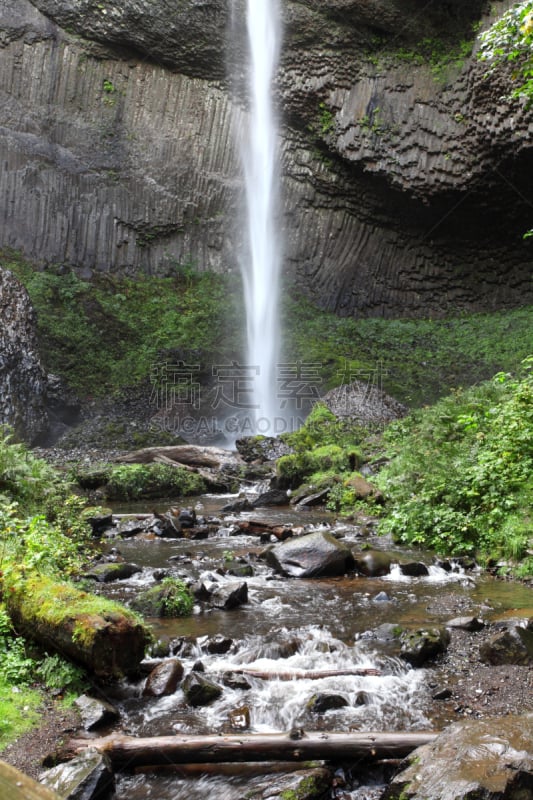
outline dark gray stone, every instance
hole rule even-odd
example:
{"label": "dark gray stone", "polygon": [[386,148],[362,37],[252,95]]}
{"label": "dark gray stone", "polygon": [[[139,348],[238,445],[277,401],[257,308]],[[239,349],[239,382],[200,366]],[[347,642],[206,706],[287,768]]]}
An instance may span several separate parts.
{"label": "dark gray stone", "polygon": [[108,757],[89,747],[84,753],[65,763],[51,769],[41,778],[41,783],[56,792],[61,797],[70,800],[107,800],[114,791],[115,785],[114,777]]}
{"label": "dark gray stone", "polygon": [[350,549],[336,540],[330,533],[318,532],[290,539],[266,551],[265,556],[267,562],[278,572],[291,577],[306,578],[331,577],[345,574],[353,565],[353,557]]}
{"label": "dark gray stone", "polygon": [[85,695],[80,695],[74,702],[80,713],[83,726],[86,731],[90,731],[105,727],[117,721],[120,715],[118,710],[108,702]]}
{"label": "dark gray stone", "polygon": [[209,705],[218,699],[223,694],[223,688],[217,684],[205,678],[203,674],[193,671],[187,675],[182,686],[186,701],[190,706],[204,706]]}
{"label": "dark gray stone", "polygon": [[450,635],[446,628],[433,627],[408,631],[404,630],[399,637],[401,645],[400,657],[409,662],[412,666],[419,667],[446,651],[450,641]]}
{"label": "dark gray stone", "polygon": [[173,658],[164,661],[153,670],[148,677],[143,692],[143,696],[159,697],[174,694],[182,679],[184,674],[184,670],[182,662],[178,658]]}

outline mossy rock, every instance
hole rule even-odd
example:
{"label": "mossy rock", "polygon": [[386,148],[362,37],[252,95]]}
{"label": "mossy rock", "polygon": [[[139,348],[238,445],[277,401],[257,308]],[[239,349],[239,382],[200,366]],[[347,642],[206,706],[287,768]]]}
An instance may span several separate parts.
{"label": "mossy rock", "polygon": [[170,578],[165,578],[162,583],[152,587],[141,593],[132,601],[132,607],[137,611],[147,617],[172,618],[190,615],[194,603],[192,594],[181,580]]}

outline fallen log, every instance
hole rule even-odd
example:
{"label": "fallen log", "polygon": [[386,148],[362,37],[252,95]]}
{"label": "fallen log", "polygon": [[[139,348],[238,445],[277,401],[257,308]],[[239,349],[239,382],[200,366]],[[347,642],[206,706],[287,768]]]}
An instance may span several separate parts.
{"label": "fallen log", "polygon": [[329,670],[309,670],[265,671],[258,670],[251,668],[238,668],[230,670],[231,672],[250,676],[265,680],[282,680],[286,681],[299,679],[318,680],[325,678],[343,676],[370,676],[381,675],[381,670],[374,668],[360,668]]}
{"label": "fallen log", "polygon": [[69,752],[81,753],[87,747],[95,748],[109,757],[115,769],[128,769],[169,764],[278,761],[304,761],[316,759],[339,760],[403,758],[418,747],[429,743],[437,737],[435,733],[406,733],[402,732],[382,733],[341,733],[307,732],[298,730],[288,733],[236,735],[209,735],[205,736],[181,735],[141,738],[113,734],[99,739],[73,739],[66,745]]}
{"label": "fallen log", "polygon": [[166,458],[179,463],[180,466],[188,465],[194,467],[204,467],[218,469],[227,464],[243,464],[242,459],[231,451],[213,447],[206,447],[191,445],[173,445],[158,447],[149,447],[127,453],[115,459],[119,463],[150,463],[159,458]]}
{"label": "fallen log", "polygon": [[59,795],[42,785],[12,766],[0,760],[0,799],[5,800],[61,800]]}
{"label": "fallen log", "polygon": [[99,677],[120,677],[137,671],[150,637],[150,632],[142,623],[137,615],[119,604],[78,589],[74,585],[53,580],[43,575],[33,574],[24,577],[20,576],[12,583],[4,582],[3,590],[7,609],[17,631],[84,666]]}

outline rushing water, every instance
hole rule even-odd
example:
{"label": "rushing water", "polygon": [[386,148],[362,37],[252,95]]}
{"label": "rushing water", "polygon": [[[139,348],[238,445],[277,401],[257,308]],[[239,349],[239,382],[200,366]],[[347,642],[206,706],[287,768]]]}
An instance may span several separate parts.
{"label": "rushing water", "polygon": [[242,262],[247,324],[248,364],[257,371],[252,380],[251,404],[254,408],[255,426],[260,419],[264,421],[261,427],[263,433],[272,433],[271,425],[277,411],[276,396],[276,366],[278,351],[278,287],[281,257],[280,234],[275,222],[276,212],[279,202],[278,178],[277,129],[271,94],[271,87],[277,64],[280,38],[279,5],[277,0],[247,0],[247,33],[249,49],[249,102],[248,129],[242,144],[242,158],[244,167],[247,223],[247,252]]}
{"label": "rushing water", "polygon": [[[255,536],[231,535],[225,519],[218,532],[206,540],[137,538],[113,541],[125,559],[144,567],[140,574],[104,587],[107,594],[124,601],[155,581],[154,570],[164,568],[174,575],[201,580],[204,584],[237,585],[243,581],[219,570],[228,554],[245,557],[253,566],[254,574],[246,579],[249,590],[249,603],[232,611],[196,609],[190,618],[152,620],[155,636],[166,642],[185,636],[192,639],[178,654],[187,672],[200,660],[208,677],[220,684],[223,672],[242,669],[288,672],[377,669],[379,674],[335,675],[318,679],[304,676],[293,680],[265,680],[247,675],[248,689],[225,687],[221,698],[207,707],[188,707],[182,691],[158,699],[142,697],[143,682],[124,686],[120,693],[121,729],[133,735],[155,736],[176,733],[231,733],[230,712],[245,705],[250,711],[250,732],[286,732],[293,727],[323,731],[421,730],[439,727],[445,720],[437,718],[430,686],[436,675],[424,669],[414,669],[398,658],[388,643],[371,634],[381,625],[439,624],[453,616],[442,598],[452,598],[455,608],[467,607],[487,617],[486,597],[491,591],[486,579],[432,566],[429,575],[412,579],[393,567],[389,575],[372,579],[355,576],[317,580],[282,579],[257,557],[263,547]],[[207,796],[222,800],[241,800],[253,790],[280,785],[282,775],[265,777],[258,766],[232,765],[223,776],[193,778],[178,769],[173,774],[120,775],[115,800],[193,800]],[[383,538],[364,538],[356,525],[337,525],[327,513],[271,509],[262,513],[267,519],[298,524],[305,530],[334,525],[335,534],[356,550],[364,544],[384,549],[392,545]],[[343,697],[347,705],[318,714],[308,704],[316,693]],[[230,650],[221,656],[208,651],[208,638],[220,633],[232,639]],[[351,785],[340,796],[354,800],[378,797],[381,790]],[[513,587],[513,608],[531,603],[531,594]],[[204,513],[216,513],[226,500],[203,498]],[[500,610],[505,603],[506,584],[498,584]]]}

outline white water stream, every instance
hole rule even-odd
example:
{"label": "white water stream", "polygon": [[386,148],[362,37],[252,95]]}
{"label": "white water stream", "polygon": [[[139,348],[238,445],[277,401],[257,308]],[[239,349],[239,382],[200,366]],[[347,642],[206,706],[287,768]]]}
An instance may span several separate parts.
{"label": "white water stream", "polygon": [[255,431],[272,434],[277,409],[276,394],[276,370],[278,358],[278,300],[281,259],[280,229],[276,224],[276,211],[279,205],[279,179],[276,117],[272,100],[272,83],[278,61],[280,42],[280,12],[278,0],[247,0],[247,35],[249,51],[249,104],[248,127],[242,145],[242,158],[245,182],[247,245],[242,264],[247,326],[248,364],[255,371],[251,400]]}

